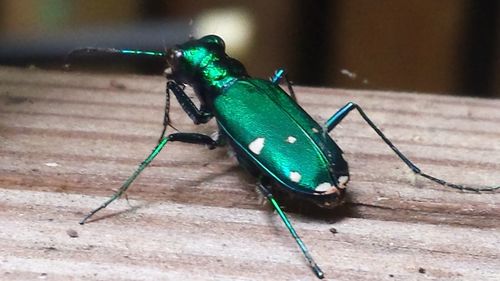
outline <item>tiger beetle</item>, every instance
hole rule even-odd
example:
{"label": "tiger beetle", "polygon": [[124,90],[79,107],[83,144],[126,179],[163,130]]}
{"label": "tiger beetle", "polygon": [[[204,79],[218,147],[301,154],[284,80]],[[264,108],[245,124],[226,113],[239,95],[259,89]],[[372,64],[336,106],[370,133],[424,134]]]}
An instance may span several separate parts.
{"label": "tiger beetle", "polygon": [[[349,102],[329,118],[324,124],[320,125],[307,113],[297,103],[292,85],[283,69],[277,70],[270,81],[250,77],[242,63],[226,54],[224,41],[216,35],[208,35],[196,40],[192,39],[163,52],[119,49],[91,48],[76,49],[69,56],[93,54],[132,56],[165,59],[169,66],[165,71],[167,80],[166,89],[166,103],[163,121],[163,129],[158,143],[151,153],[125,182],[117,192],[100,206],[89,213],[79,224],[83,224],[96,213],[124,194],[134,180],[151,162],[168,142],[179,142],[204,145],[211,149],[228,144],[234,151],[238,162],[258,179],[258,188],[274,208],[300,248],[307,262],[317,277],[324,278],[324,274],[313,258],[273,195],[276,192],[281,192],[325,208],[332,208],[340,204],[344,198],[349,177],[348,165],[342,156],[343,152],[328,134],[352,111],[356,110],[366,122],[378,135],[414,173],[444,186],[455,189],[479,192],[497,190],[500,186],[479,188],[449,183],[423,172],[414,164],[386,137],[357,104]],[[173,133],[165,136],[166,127],[170,125],[169,116],[170,93],[173,93],[184,111],[195,124],[204,124],[214,117],[217,122],[219,133],[217,138],[198,133]],[[192,87],[200,103],[198,108],[184,90],[186,84]],[[283,81],[287,84],[289,95],[279,85]]]}

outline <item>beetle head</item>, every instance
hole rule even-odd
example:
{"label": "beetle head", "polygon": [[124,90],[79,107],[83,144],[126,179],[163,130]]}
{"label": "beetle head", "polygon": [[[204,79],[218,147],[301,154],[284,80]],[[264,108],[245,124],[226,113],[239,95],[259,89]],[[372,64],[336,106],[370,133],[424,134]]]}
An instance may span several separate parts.
{"label": "beetle head", "polygon": [[214,35],[208,35],[196,40],[191,40],[183,44],[177,45],[167,51],[167,62],[169,66],[165,71],[166,78],[177,82],[191,84],[196,79],[202,76],[202,71],[209,67],[213,67],[214,63],[227,58],[225,51],[225,44],[221,37]]}

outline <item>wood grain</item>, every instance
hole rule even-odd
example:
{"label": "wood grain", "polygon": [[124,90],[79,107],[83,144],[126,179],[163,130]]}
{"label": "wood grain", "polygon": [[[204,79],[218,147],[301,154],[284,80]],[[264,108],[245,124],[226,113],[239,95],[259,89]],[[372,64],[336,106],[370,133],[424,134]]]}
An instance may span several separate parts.
{"label": "wood grain", "polygon": [[[224,149],[208,150],[203,147],[176,143],[169,145],[140,177],[128,193],[129,206],[125,199],[114,203],[83,227],[77,224],[84,214],[104,201],[136,167],[153,148],[161,128],[165,81],[162,77],[126,76],[54,72],[1,67],[0,76],[0,280],[32,280],[40,278],[48,280],[316,280],[298,249],[279,219],[255,192],[254,180],[245,174]],[[319,213],[285,206],[293,223],[330,280],[500,280],[500,193],[465,193],[447,189],[412,174],[354,112],[331,135],[343,149],[350,164],[352,176],[347,204],[337,210]],[[396,144],[425,171],[453,182],[477,185],[500,184],[500,100],[465,98],[409,93],[382,92],[296,87],[299,103],[321,123],[348,101],[356,101]],[[174,101],[170,114],[175,126],[182,131],[213,132],[216,125],[194,126]]]}

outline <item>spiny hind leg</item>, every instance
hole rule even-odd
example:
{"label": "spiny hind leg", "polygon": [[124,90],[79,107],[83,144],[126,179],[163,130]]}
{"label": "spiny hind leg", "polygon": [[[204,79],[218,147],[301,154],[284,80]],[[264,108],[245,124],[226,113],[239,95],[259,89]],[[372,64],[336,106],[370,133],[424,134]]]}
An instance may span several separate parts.
{"label": "spiny hind leg", "polygon": [[328,132],[332,131],[352,110],[356,109],[361,116],[365,121],[379,136],[395,153],[414,173],[444,186],[451,188],[460,190],[464,190],[476,192],[487,191],[492,191],[500,189],[500,186],[486,187],[474,187],[463,185],[456,184],[448,182],[425,173],[403,154],[383,133],[371,120],[365,113],[360,106],[354,103],[349,102],[328,119],[324,126]]}

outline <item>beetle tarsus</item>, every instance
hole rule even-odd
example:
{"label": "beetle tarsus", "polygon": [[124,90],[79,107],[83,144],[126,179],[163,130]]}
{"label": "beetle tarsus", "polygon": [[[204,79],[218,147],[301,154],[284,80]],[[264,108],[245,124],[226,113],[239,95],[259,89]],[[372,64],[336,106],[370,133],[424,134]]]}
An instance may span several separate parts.
{"label": "beetle tarsus", "polygon": [[316,264],[312,267],[314,274],[315,272],[315,274],[319,279],[323,279],[325,277],[323,272]]}

